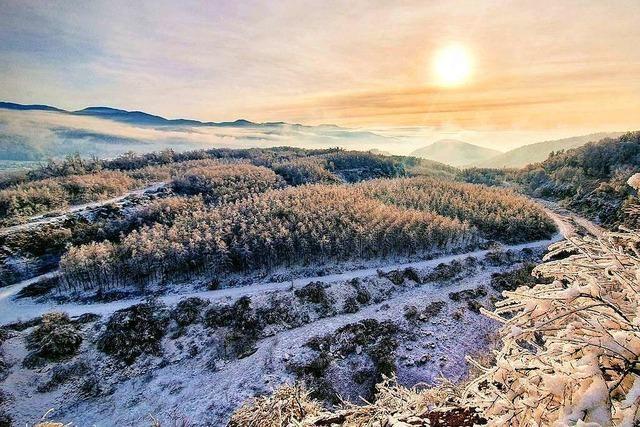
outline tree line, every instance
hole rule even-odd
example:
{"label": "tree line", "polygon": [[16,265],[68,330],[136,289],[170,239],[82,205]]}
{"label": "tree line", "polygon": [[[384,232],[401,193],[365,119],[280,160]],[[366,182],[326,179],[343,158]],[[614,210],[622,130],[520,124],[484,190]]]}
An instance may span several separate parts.
{"label": "tree line", "polygon": [[[134,283],[142,285],[183,275],[204,274],[219,274],[317,262],[383,257],[400,254],[414,254],[423,251],[448,250],[476,243],[485,235],[482,230],[510,230],[520,228],[519,240],[550,234],[553,228],[537,206],[512,193],[494,189],[422,178],[379,180],[353,185],[331,185],[315,184],[251,194],[244,199],[213,206],[204,205],[177,215],[170,224],[155,224],[135,230],[117,242],[94,243],[72,247],[62,259],[60,265],[66,285],[72,288],[106,288]],[[452,201],[458,207],[447,211],[446,204]],[[512,241],[514,237],[504,235],[503,240]],[[469,208],[462,208],[465,202],[471,202]],[[530,220],[529,215],[540,221]]]}

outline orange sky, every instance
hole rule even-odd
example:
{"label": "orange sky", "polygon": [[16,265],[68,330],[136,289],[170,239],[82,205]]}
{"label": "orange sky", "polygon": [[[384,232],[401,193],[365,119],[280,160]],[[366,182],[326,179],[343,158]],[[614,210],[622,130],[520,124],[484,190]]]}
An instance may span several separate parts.
{"label": "orange sky", "polygon": [[[428,1],[283,1],[145,2],[57,2],[53,4],[31,0],[16,2],[0,0],[0,98],[8,101],[51,104],[70,109],[99,105],[142,110],[169,117],[186,117],[207,120],[231,120],[241,117],[257,121],[283,121],[313,124],[326,123],[372,128],[425,127],[435,131],[518,131],[554,135],[640,128],[640,0]],[[432,74],[435,52],[452,43],[464,46],[473,59],[472,76],[463,86],[440,88]]]}

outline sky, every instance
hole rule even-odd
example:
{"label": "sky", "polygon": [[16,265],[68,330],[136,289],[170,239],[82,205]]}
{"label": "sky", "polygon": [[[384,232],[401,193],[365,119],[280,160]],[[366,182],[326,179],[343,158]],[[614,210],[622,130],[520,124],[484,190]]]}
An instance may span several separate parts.
{"label": "sky", "polygon": [[[330,123],[416,137],[464,137],[479,144],[504,150],[524,143],[594,132],[638,129],[640,101],[640,0],[430,1],[196,1],[66,1],[0,0],[0,100],[53,105],[67,109],[79,109],[91,105],[104,105],[162,115],[217,121],[245,118],[256,121],[283,121],[310,124]],[[468,78],[454,85],[444,85],[435,72],[438,53],[450,46],[463,47],[469,66]]]}

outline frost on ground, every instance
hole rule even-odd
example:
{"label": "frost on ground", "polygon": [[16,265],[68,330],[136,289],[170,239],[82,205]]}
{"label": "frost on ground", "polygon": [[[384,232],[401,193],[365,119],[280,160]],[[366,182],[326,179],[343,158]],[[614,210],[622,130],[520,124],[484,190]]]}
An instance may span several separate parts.
{"label": "frost on ground", "polygon": [[17,323],[3,327],[2,410],[17,426],[38,419],[50,408],[55,408],[54,419],[81,425],[148,425],[151,416],[165,423],[187,420],[193,425],[222,425],[247,398],[269,393],[285,382],[302,381],[329,406],[340,397],[356,402],[372,395],[374,380],[393,371],[401,384],[432,383],[440,374],[457,381],[468,373],[464,356],[484,351],[490,343],[498,323],[479,314],[480,307],[491,307],[500,290],[491,276],[542,254],[527,250],[500,255],[493,252],[482,258],[469,257],[438,265],[388,270],[323,282],[313,281],[293,288],[282,286],[263,292],[207,294],[168,298],[134,305],[113,314],[106,309],[101,317],[86,315],[68,320],[61,318],[45,331],[54,342],[65,331],[79,332],[82,339],[72,353],[25,364],[35,350],[29,339],[42,326],[39,322]]}

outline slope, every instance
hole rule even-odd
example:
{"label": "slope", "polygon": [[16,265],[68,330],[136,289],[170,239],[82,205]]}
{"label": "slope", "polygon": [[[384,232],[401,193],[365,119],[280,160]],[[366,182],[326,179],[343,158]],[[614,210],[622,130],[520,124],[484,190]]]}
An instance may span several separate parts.
{"label": "slope", "polygon": [[478,163],[477,166],[495,168],[516,168],[525,166],[525,165],[543,161],[548,157],[550,153],[579,147],[593,141],[598,141],[604,138],[615,138],[620,136],[624,133],[618,132],[613,133],[598,133],[556,140],[552,140],[526,145],[506,152]]}
{"label": "slope", "polygon": [[498,151],[456,140],[450,139],[436,141],[436,142],[428,146],[415,150],[411,155],[444,163],[454,166],[461,166],[471,164],[475,164],[487,160],[500,154]]}

